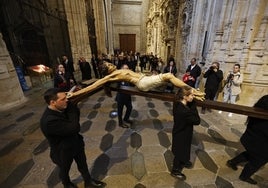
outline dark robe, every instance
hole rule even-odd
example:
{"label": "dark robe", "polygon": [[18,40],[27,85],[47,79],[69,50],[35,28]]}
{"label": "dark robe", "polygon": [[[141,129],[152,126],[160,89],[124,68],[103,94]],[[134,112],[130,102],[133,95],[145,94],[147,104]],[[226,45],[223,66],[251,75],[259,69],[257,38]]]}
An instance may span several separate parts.
{"label": "dark robe", "polygon": [[193,125],[199,125],[200,123],[200,119],[196,106],[195,102],[188,103],[186,107],[183,103],[179,102],[173,104],[173,110],[174,126],[172,132],[172,151],[175,157],[181,162],[188,162],[190,159],[191,144],[193,132]]}
{"label": "dark robe", "polygon": [[249,122],[248,122],[246,130],[242,136],[240,140],[244,147],[245,147],[246,151],[264,160],[268,161],[268,120],[255,118],[250,118]]}
{"label": "dark robe", "polygon": [[85,61],[83,62],[84,61],[79,61],[79,65],[82,75],[82,80],[88,80],[92,78],[91,73],[91,68],[89,63]]}
{"label": "dark robe", "polygon": [[219,86],[221,82],[223,79],[223,72],[220,70],[219,70],[216,72],[211,69],[210,69],[206,71],[204,75],[204,78],[207,78],[205,86],[205,94],[206,92],[205,98],[210,100],[214,100],[214,99],[219,88]]}

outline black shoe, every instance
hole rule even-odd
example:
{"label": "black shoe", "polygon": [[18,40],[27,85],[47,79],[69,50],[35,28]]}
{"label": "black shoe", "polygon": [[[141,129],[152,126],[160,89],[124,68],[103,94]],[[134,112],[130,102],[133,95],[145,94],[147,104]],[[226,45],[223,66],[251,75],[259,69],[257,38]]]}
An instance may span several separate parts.
{"label": "black shoe", "polygon": [[184,167],[189,169],[193,167],[193,165],[191,161],[189,161],[183,164]]}
{"label": "black shoe", "polygon": [[71,182],[67,184],[64,184],[64,188],[78,188],[76,184],[75,186],[75,184]]}
{"label": "black shoe", "polygon": [[124,120],[126,123],[133,124],[133,121],[131,120]]}
{"label": "black shoe", "polygon": [[207,110],[208,112],[212,112],[212,111],[209,107]]}
{"label": "black shoe", "polygon": [[129,128],[129,126],[123,123],[118,125],[121,127],[124,128]]}
{"label": "black shoe", "polygon": [[244,178],[240,176],[239,179],[242,181],[255,185],[257,184],[257,182],[251,178]]}
{"label": "black shoe", "polygon": [[105,184],[104,182],[92,179],[89,183],[85,184],[85,188],[100,187],[105,187],[106,186],[106,182]]}
{"label": "black shoe", "polygon": [[201,112],[203,114],[205,114],[205,109],[202,109]]}
{"label": "black shoe", "polygon": [[236,165],[237,164],[235,164],[230,160],[228,160],[226,164],[226,165],[236,171],[238,169]]}
{"label": "black shoe", "polygon": [[181,180],[186,180],[186,176],[181,172],[180,171],[172,170],[171,175],[172,176]]}

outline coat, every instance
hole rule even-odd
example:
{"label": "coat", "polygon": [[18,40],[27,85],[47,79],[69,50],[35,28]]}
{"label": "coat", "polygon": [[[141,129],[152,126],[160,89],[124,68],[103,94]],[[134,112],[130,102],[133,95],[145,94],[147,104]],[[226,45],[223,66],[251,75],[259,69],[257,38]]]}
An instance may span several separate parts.
{"label": "coat", "polygon": [[54,77],[54,87],[58,88],[62,88],[65,91],[69,91],[71,87],[71,84],[70,79],[72,78],[70,74],[71,73],[65,72],[66,73],[62,73],[58,71],[57,72]]}
{"label": "coat", "polygon": [[186,72],[190,72],[190,74],[194,79],[195,80],[190,80],[185,83],[192,87],[193,87],[194,89],[197,78],[201,75],[201,69],[199,65],[198,67],[197,63],[192,69],[191,71],[191,65],[188,66],[186,70]]}
{"label": "coat", "polygon": [[91,75],[91,68],[89,63],[85,61],[86,62],[79,61],[79,65],[82,75],[82,80],[88,80],[92,78]]}
{"label": "coat", "polygon": [[44,135],[47,139],[49,143],[51,149],[50,151],[50,155],[52,159],[55,163],[59,162],[61,153],[67,153],[71,155],[84,148],[84,143],[82,135],[79,134],[80,130],[80,126],[79,122],[80,112],[77,106],[69,103],[66,109],[62,112],[52,110],[47,107],[44,112],[41,118],[40,122],[41,130]]}
{"label": "coat", "polygon": [[248,152],[252,154],[268,161],[268,120],[262,119],[253,118],[249,118],[249,119],[246,130],[245,131],[240,140],[242,144]]}
{"label": "coat", "polygon": [[181,102],[175,103],[173,105],[173,112],[174,126],[172,132],[172,151],[175,156],[182,162],[187,162],[190,160],[191,140],[192,142],[193,126],[195,125],[199,125],[200,123],[200,119],[196,106],[195,102],[193,101],[186,106],[182,103]]}
{"label": "coat", "polygon": [[203,77],[206,78],[207,78],[205,86],[205,88],[214,89],[217,91],[219,87],[219,85],[223,79],[223,72],[220,70],[219,70],[216,72],[210,69],[206,71]]}
{"label": "coat", "polygon": [[176,66],[172,66],[171,71],[170,70],[170,66],[166,66],[164,69],[164,73],[169,73],[169,72],[173,74],[174,75],[176,75],[177,74],[177,70]]}
{"label": "coat", "polygon": [[[115,100],[119,103],[126,104],[131,103],[132,99],[131,100],[131,96],[130,94],[120,93],[122,92],[117,92]],[[123,86],[132,86],[127,82],[120,82],[119,84],[118,82],[118,87]]]}
{"label": "coat", "polygon": [[231,95],[239,95],[241,92],[241,85],[243,81],[243,74],[237,73],[236,74],[232,73],[234,75],[234,79],[232,80],[228,79],[229,75],[230,77],[230,72],[227,77],[225,87],[224,85],[223,92],[225,93],[229,93],[227,92],[231,91]]}

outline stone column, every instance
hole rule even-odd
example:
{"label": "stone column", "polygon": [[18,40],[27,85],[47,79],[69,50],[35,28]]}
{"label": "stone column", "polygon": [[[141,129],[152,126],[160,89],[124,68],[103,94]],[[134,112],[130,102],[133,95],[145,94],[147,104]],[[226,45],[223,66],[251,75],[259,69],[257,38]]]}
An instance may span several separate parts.
{"label": "stone column", "polygon": [[204,5],[204,2],[202,1],[195,1],[193,10],[193,18],[191,24],[191,29],[190,36],[191,42],[188,43],[188,47],[189,51],[187,58],[187,63],[189,63],[189,60],[194,57],[197,58],[199,58],[201,53],[200,51],[198,41],[199,43],[199,37],[202,31],[201,30],[203,22],[202,17]]}
{"label": "stone column", "polygon": [[71,46],[73,60],[74,62],[75,69],[77,69],[77,62],[79,58],[79,57],[83,56],[84,57],[89,61],[91,57],[91,50],[89,42],[89,36],[87,25],[86,14],[85,1],[74,1],[64,0],[65,9],[68,22],[68,27]]}
{"label": "stone column", "polygon": [[112,54],[114,53],[113,40],[113,31],[112,18],[112,14],[111,7],[112,3],[111,0],[106,0],[104,6],[105,4],[104,10],[105,8],[105,17],[106,31],[105,29],[106,37],[106,44],[107,52],[108,54]]}
{"label": "stone column", "polygon": [[105,36],[105,24],[104,7],[104,1],[100,1],[101,0],[97,1],[92,1],[93,5],[94,14],[95,22],[96,36],[97,46],[98,50],[97,48],[98,53],[106,53]]}
{"label": "stone column", "polygon": [[0,86],[1,90],[0,95],[1,100],[0,101],[0,111],[3,111],[24,103],[26,99],[23,92],[19,82],[17,74],[9,54],[7,50],[6,45],[3,39],[2,40],[2,35],[0,32]]}
{"label": "stone column", "polygon": [[148,7],[149,5],[149,1],[142,1],[142,9],[141,13],[142,11],[141,22],[141,37],[140,39],[141,43],[140,50],[141,48],[140,53],[142,54],[146,53],[146,46],[147,46],[145,41],[147,40],[146,29],[146,20],[149,9]]}

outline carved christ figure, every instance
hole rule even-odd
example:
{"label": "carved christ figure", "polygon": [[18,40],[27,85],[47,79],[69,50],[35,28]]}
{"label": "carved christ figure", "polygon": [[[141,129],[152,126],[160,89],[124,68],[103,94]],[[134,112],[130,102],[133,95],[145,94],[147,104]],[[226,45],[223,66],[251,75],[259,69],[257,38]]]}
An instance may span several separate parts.
{"label": "carved christ figure", "polygon": [[[89,93],[109,82],[115,82],[121,81],[128,82],[133,84],[141,91],[149,91],[160,86],[167,83],[167,82],[171,82],[174,86],[179,87],[190,87],[181,80],[176,77],[172,74],[170,73],[166,73],[155,75],[147,76],[143,74],[131,71],[132,70],[124,69],[117,69],[116,66],[110,63],[106,62],[104,62],[101,68],[102,74],[106,76],[102,78],[93,83],[93,84],[86,87],[73,93],[69,92],[67,95],[68,98],[72,98],[80,95],[85,93]],[[204,99],[204,93],[200,91],[193,88],[192,87],[195,99],[203,101]]]}

